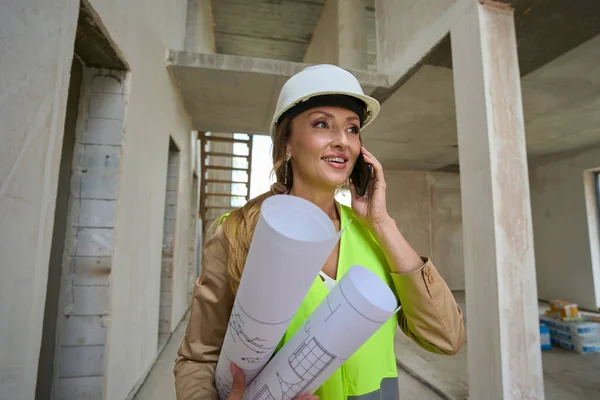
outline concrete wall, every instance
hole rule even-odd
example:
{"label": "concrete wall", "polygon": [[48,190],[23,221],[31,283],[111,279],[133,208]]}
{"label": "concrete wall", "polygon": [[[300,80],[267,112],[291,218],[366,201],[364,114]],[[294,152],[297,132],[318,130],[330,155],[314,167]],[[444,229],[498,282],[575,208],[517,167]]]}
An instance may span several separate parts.
{"label": "concrete wall", "polygon": [[387,196],[388,212],[396,221],[401,232],[419,254],[429,256],[433,261],[451,289],[456,290],[464,290],[463,244],[462,233],[462,218],[459,174],[452,173],[410,171],[386,170]]}
{"label": "concrete wall", "polygon": [[[74,0],[43,2],[32,0],[9,0],[0,6],[0,125],[0,249],[3,270],[0,285],[0,392],[3,399],[30,399],[34,396],[40,344],[48,267],[67,93],[79,3]],[[156,355],[162,233],[169,134],[181,150],[181,189],[178,195],[178,217],[184,219],[190,216],[191,183],[189,137],[191,125],[164,64],[166,48],[183,49],[187,3],[183,0],[166,2],[162,0],[117,2],[110,0],[91,0],[91,4],[130,69],[130,86],[127,94],[114,230],[114,250],[110,275],[110,324],[108,328],[105,358],[105,399],[124,399],[148,368]],[[177,262],[174,272],[173,318],[178,320],[187,308],[188,224],[180,224],[177,229],[175,255]]]}
{"label": "concrete wall", "polygon": [[[600,167],[600,149],[593,149],[583,153],[551,158],[531,167],[530,179],[538,294],[541,299],[563,299],[575,302],[586,308],[593,309],[600,307],[596,293],[600,287],[597,283],[599,278],[592,267],[592,246],[597,252],[598,242],[590,244],[590,236],[588,226],[588,216],[598,215],[587,209],[584,182],[584,170]],[[591,187],[592,197],[595,190]]]}
{"label": "concrete wall", "polygon": [[[598,260],[598,223],[589,225],[598,215],[594,183],[591,171],[587,177],[584,171],[600,167],[600,149],[593,149],[586,152],[552,157],[531,165],[530,176],[532,210],[538,291],[538,296],[543,299],[560,298],[576,302],[586,308],[593,309],[600,307],[600,264]],[[430,255],[451,288],[464,291],[463,248],[459,175],[446,173],[386,170],[386,178],[388,190],[388,210],[407,239],[420,254]]]}
{"label": "concrete wall", "polygon": [[[166,2],[161,0],[120,2],[105,0],[95,0],[90,3],[98,13],[115,43],[119,46],[131,70],[131,82],[127,106],[120,181],[120,194],[117,206],[115,248],[111,281],[111,325],[108,333],[107,348],[105,397],[109,399],[124,398],[148,369],[156,354],[158,334],[159,300],[162,238],[169,141],[170,136],[180,150],[180,188],[177,198],[177,220],[183,220],[189,217],[192,181],[190,170],[191,156],[189,134],[191,127],[189,118],[180,102],[178,92],[165,67],[164,61],[166,48],[183,49],[187,3],[183,0]],[[183,315],[188,305],[187,286],[187,224],[178,224],[174,233],[175,237],[172,308],[172,321],[178,321]]]}
{"label": "concrete wall", "polygon": [[49,260],[68,85],[79,2],[73,0],[42,2],[35,0],[8,0],[0,4],[0,127],[0,232],[0,264],[2,269],[0,283],[0,399],[34,399]]}

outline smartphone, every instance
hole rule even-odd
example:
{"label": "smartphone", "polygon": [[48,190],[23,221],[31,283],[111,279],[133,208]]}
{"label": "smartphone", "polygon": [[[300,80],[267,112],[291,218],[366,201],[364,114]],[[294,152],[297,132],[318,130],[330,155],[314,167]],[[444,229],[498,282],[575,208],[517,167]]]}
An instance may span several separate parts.
{"label": "smartphone", "polygon": [[362,197],[366,192],[371,174],[372,174],[373,166],[365,162],[364,158],[361,152],[355,164],[350,176],[352,182],[357,190],[358,197]]}

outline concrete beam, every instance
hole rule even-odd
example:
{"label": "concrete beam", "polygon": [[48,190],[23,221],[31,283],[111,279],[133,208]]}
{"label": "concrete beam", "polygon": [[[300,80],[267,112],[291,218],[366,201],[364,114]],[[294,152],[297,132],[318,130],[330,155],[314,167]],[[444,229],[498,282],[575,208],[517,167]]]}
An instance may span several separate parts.
{"label": "concrete beam", "polygon": [[[171,51],[167,55],[167,67],[179,88],[186,107],[193,120],[194,129],[205,132],[235,132],[267,134],[280,89],[287,79],[309,65],[302,63],[219,54],[205,54]],[[349,71],[357,77],[367,95],[376,89],[388,87],[387,76],[369,71]]]}
{"label": "concrete beam", "polygon": [[310,64],[325,63],[334,64],[348,69],[367,70],[367,29],[366,0],[327,0],[325,4],[319,21],[305,55],[303,61]]}
{"label": "concrete beam", "polygon": [[394,84],[401,79],[449,32],[451,28],[465,12],[472,0],[421,0],[417,2],[402,0],[375,0],[377,39],[377,56],[378,72],[390,75],[390,83]]}
{"label": "concrete beam", "polygon": [[471,7],[451,30],[461,178],[465,269],[466,281],[469,348],[468,359],[470,398],[503,399],[544,398],[538,319],[537,296],[530,198],[519,68],[513,12],[508,6],[492,1],[471,0]]}

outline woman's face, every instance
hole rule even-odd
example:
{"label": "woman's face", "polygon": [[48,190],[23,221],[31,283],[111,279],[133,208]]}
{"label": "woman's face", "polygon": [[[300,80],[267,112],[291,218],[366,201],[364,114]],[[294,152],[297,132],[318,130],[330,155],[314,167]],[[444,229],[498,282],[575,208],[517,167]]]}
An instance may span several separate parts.
{"label": "woman's face", "polygon": [[286,146],[287,153],[291,154],[291,161],[294,175],[293,179],[295,184],[301,183],[326,189],[334,189],[346,182],[354,164],[360,152],[361,145],[360,138],[360,121],[356,113],[345,108],[325,106],[311,109],[300,114],[291,121],[291,133]]}

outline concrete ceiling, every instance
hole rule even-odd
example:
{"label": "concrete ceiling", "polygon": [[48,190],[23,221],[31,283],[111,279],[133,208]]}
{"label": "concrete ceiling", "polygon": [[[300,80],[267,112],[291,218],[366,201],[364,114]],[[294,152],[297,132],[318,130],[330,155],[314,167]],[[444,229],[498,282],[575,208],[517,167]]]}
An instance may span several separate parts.
{"label": "concrete ceiling", "polygon": [[[218,52],[223,53],[248,55],[244,57],[223,54],[211,55],[169,52],[168,66],[181,92],[196,129],[229,132],[267,133],[278,92],[285,79],[306,66],[289,60],[302,60],[324,1],[259,0],[252,2],[241,0],[213,0]],[[600,0],[514,0],[524,107],[528,152],[533,158],[600,144]],[[355,72],[367,92],[381,99],[383,104],[380,116],[364,133],[365,144],[388,168],[457,170],[458,164],[457,140],[450,45],[447,37],[401,82],[391,84],[387,77],[371,71]],[[376,59],[375,19],[372,1],[367,1],[367,12],[369,28],[368,47],[371,63]]]}
{"label": "concrete ceiling", "polygon": [[[600,144],[600,36],[597,36],[522,78],[522,88],[528,155],[536,157]],[[385,101],[379,118],[364,131],[365,144],[387,167],[423,169],[453,169],[458,162],[457,139],[452,70],[443,67],[424,65],[402,86]]]}
{"label": "concrete ceiling", "polygon": [[[268,134],[271,120],[280,89],[288,78],[305,68],[307,64],[220,54],[204,54],[170,51],[167,60],[167,67],[179,87],[183,101],[191,117],[195,129],[202,131]],[[368,94],[379,88],[386,88],[388,84],[387,76],[369,71],[352,71]]]}
{"label": "concrete ceiling", "polygon": [[[512,5],[515,9],[515,27],[517,38],[520,71],[523,76],[528,74],[590,39],[600,34],[600,0],[511,0]],[[448,34],[430,53],[424,60],[424,64],[452,68],[450,38]]]}
{"label": "concrete ceiling", "polygon": [[[298,62],[302,62],[324,6],[325,0],[212,0],[215,39],[217,52],[223,54],[238,55]],[[367,36],[367,59],[369,70],[376,70],[376,37],[374,0],[366,0]]]}
{"label": "concrete ceiling", "polygon": [[[576,149],[600,143],[600,133],[598,129],[600,118],[600,87],[597,81],[600,76],[600,0],[505,0],[515,8],[515,19],[525,118],[528,154],[535,157]],[[414,75],[374,94],[383,102],[381,116],[365,131],[365,143],[388,167],[401,168],[458,170],[458,156],[450,39],[449,34],[424,58],[422,64],[413,70]]]}
{"label": "concrete ceiling", "polygon": [[324,5],[325,0],[212,0],[215,39],[218,53],[236,55],[301,62],[309,44]]}

